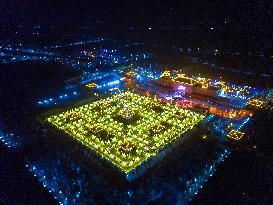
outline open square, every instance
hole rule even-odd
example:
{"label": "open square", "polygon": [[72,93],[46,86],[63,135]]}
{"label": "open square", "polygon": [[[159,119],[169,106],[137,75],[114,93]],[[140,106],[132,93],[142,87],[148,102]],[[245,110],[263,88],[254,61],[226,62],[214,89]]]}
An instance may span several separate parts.
{"label": "open square", "polygon": [[127,174],[152,156],[156,156],[158,152],[162,150],[167,145],[181,136],[185,132],[193,128],[193,126],[200,122],[205,116],[196,112],[178,107],[174,105],[162,104],[155,99],[128,92],[126,92],[65,111],[60,114],[49,117],[47,121],[53,124],[59,129],[64,131],[71,136],[80,141],[80,142],[111,162]]}

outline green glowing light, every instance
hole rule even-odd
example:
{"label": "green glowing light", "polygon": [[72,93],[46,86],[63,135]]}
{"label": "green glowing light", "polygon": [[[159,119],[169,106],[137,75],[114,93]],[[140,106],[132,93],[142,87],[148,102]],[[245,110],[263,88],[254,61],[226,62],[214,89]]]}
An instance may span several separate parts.
{"label": "green glowing light", "polygon": [[172,105],[162,105],[157,100],[142,96],[132,93],[126,92],[108,98],[68,110],[60,114],[49,117],[47,121],[53,124],[59,129],[64,131],[117,166],[123,171],[127,173],[134,169],[149,158],[156,155],[160,150],[177,138],[183,133],[190,129],[204,118],[204,115]]}

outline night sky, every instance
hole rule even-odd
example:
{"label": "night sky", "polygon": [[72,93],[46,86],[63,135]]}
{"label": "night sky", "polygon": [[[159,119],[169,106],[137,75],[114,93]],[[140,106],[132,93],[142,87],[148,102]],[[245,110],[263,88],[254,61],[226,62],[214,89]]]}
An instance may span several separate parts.
{"label": "night sky", "polygon": [[199,29],[210,29],[211,27],[221,30],[233,30],[257,32],[272,32],[273,18],[273,3],[269,0],[249,0],[209,1],[193,0],[189,1],[175,0],[161,1],[163,0],[140,0],[136,1],[114,0],[91,0],[87,1],[57,0],[35,0],[2,0],[0,6],[0,22],[6,26],[13,27],[22,25],[27,26],[56,26],[60,25],[65,26],[91,26],[95,23],[102,23],[108,26],[129,28],[132,27],[147,27],[151,26],[156,28],[169,27],[181,27]]}

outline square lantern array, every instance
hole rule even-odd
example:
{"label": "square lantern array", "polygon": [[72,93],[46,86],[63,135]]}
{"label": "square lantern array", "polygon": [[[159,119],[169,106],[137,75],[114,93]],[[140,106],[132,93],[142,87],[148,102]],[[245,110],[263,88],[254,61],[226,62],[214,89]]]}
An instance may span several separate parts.
{"label": "square lantern array", "polygon": [[53,124],[91,149],[117,166],[127,174],[152,156],[154,156],[167,145],[181,136],[185,132],[191,129],[205,117],[204,115],[185,109],[180,108],[174,105],[162,104],[155,99],[128,92],[126,92],[88,104],[65,111],[60,114],[49,117],[47,121]]}
{"label": "square lantern array", "polygon": [[231,130],[229,134],[227,136],[232,139],[237,140],[239,140],[246,134],[237,130]]}

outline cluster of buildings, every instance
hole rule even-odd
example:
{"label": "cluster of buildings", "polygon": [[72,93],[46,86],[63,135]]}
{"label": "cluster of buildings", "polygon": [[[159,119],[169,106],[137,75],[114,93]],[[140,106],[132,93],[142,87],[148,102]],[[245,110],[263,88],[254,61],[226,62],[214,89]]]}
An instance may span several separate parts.
{"label": "cluster of buildings", "polygon": [[170,87],[173,91],[177,91],[180,93],[188,95],[194,95],[194,94],[198,95],[209,96],[207,97],[218,98],[217,97],[221,91],[221,89],[216,87],[211,86],[208,80],[204,78],[195,79],[191,77],[188,77],[184,74],[177,74],[177,76],[173,77],[171,76],[170,71],[165,71],[156,81],[157,84]]}

